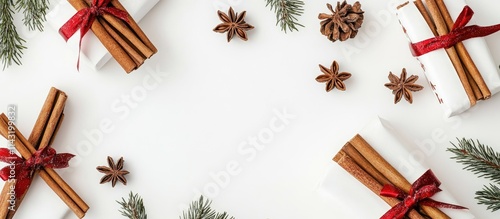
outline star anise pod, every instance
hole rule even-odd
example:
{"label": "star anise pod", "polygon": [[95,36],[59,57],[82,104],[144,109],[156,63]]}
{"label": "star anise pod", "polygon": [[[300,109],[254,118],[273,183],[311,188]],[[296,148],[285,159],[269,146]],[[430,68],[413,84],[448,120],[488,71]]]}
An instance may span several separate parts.
{"label": "star anise pod", "polygon": [[396,104],[402,99],[403,95],[405,99],[411,104],[413,101],[412,96],[412,92],[414,92],[419,91],[423,89],[423,86],[414,83],[420,78],[416,75],[411,75],[410,77],[406,78],[407,73],[405,68],[403,68],[401,74],[399,78],[391,72],[390,73],[388,77],[390,81],[390,83],[386,83],[385,86],[390,89],[391,89],[393,94],[395,95],[394,102]]}
{"label": "star anise pod", "polygon": [[122,182],[125,186],[127,183],[127,179],[126,181],[125,175],[129,174],[129,172],[125,170],[123,170],[123,165],[124,161],[122,156],[120,158],[116,164],[115,163],[113,159],[109,155],[107,158],[108,166],[110,167],[102,166],[98,166],[96,169],[100,172],[106,174],[100,179],[100,184],[106,183],[111,181],[113,187],[115,186],[117,181],[118,181]]}
{"label": "star anise pod", "polygon": [[212,30],[219,33],[223,33],[227,32],[227,41],[230,42],[232,38],[233,38],[235,34],[240,38],[245,41],[247,41],[247,36],[246,31],[254,28],[253,26],[245,22],[244,18],[246,14],[246,11],[241,12],[241,14],[235,13],[231,6],[227,14],[219,10],[218,15],[220,19],[223,23],[219,24]]}
{"label": "star anise pod", "polygon": [[322,34],[328,37],[328,39],[334,42],[338,40],[344,41],[350,38],[354,38],[357,34],[363,22],[364,17],[363,13],[365,12],[361,9],[361,5],[357,0],[353,5],[347,4],[345,0],[342,3],[338,2],[335,11],[331,4],[327,3],[328,8],[332,14],[320,13],[318,17],[321,21],[321,26],[320,30]]}
{"label": "star anise pod", "polygon": [[323,74],[316,77],[316,81],[322,83],[326,82],[326,92],[328,92],[336,88],[339,90],[345,91],[346,89],[345,85],[343,81],[351,77],[351,74],[347,72],[343,72],[339,73],[339,64],[334,60],[330,68],[331,69],[329,69],[325,67],[320,64],[319,66],[321,71]]}

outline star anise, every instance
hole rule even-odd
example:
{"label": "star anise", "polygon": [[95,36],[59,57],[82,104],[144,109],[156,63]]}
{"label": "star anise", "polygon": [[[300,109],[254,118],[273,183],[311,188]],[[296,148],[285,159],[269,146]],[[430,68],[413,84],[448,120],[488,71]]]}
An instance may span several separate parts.
{"label": "star anise", "polygon": [[245,41],[247,40],[247,36],[246,31],[254,28],[253,26],[245,22],[244,18],[246,14],[246,11],[241,12],[241,14],[235,13],[231,6],[227,14],[219,10],[218,15],[220,19],[223,23],[219,24],[212,30],[219,33],[223,33],[227,32],[227,41],[230,42],[232,38],[233,38],[235,34],[240,38]]}
{"label": "star anise", "polygon": [[402,96],[411,104],[413,101],[412,96],[412,92],[414,92],[419,91],[423,89],[423,86],[414,83],[420,78],[416,75],[411,75],[410,77],[406,78],[407,73],[405,68],[403,68],[401,74],[399,78],[391,72],[390,73],[388,77],[390,81],[390,83],[386,83],[385,86],[390,89],[391,89],[393,94],[395,95],[394,102],[395,104],[399,102],[402,98]]}
{"label": "star anise", "polygon": [[359,2],[355,2],[354,5],[349,4],[344,0],[342,3],[338,2],[334,11],[332,5],[327,3],[327,7],[331,12],[331,14],[321,13],[319,14],[318,18],[322,20],[320,30],[322,34],[328,37],[328,39],[334,42],[338,40],[344,41],[350,38],[354,38],[357,34],[363,22],[364,16],[364,12],[361,8],[361,4]]}
{"label": "star anise", "polygon": [[106,174],[106,175],[101,178],[100,183],[101,184],[106,183],[111,181],[113,187],[115,186],[117,181],[121,181],[125,186],[127,182],[125,175],[129,174],[129,172],[125,170],[123,170],[123,164],[124,162],[123,157],[120,158],[116,164],[116,166],[114,160],[109,156],[107,157],[108,165],[110,167],[102,166],[98,166],[96,169],[100,172]]}
{"label": "star anise", "polygon": [[343,81],[351,77],[351,74],[347,72],[343,72],[339,73],[339,64],[335,61],[334,60],[330,68],[331,69],[329,69],[325,67],[320,64],[319,66],[321,71],[323,74],[316,77],[316,81],[322,83],[326,82],[326,91],[328,92],[336,88],[339,90],[345,91],[346,89],[345,85]]}

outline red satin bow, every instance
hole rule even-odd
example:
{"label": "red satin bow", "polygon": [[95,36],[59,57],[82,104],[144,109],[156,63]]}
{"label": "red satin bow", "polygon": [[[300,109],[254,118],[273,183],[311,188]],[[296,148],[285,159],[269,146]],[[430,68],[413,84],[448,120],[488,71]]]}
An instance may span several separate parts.
{"label": "red satin bow", "polygon": [[5,181],[12,179],[16,179],[15,192],[16,198],[18,198],[25,193],[30,184],[35,171],[44,168],[65,168],[69,166],[69,160],[75,156],[72,154],[66,153],[56,154],[56,151],[52,148],[46,147],[35,152],[30,159],[26,160],[16,155],[6,148],[0,148],[0,161],[10,164],[0,170],[0,178]]}
{"label": "red satin bow", "polygon": [[470,20],[474,14],[473,10],[469,6],[465,6],[455,22],[455,23],[452,29],[448,34],[436,37],[421,41],[416,43],[410,44],[410,48],[414,56],[420,56],[432,51],[443,48],[450,48],[458,43],[471,38],[479,37],[483,37],[494,33],[500,30],[500,24],[489,26],[484,27],[476,25],[465,26]]}
{"label": "red satin bow", "polygon": [[63,37],[67,41],[78,29],[80,30],[79,51],[78,59],[77,68],[79,68],[79,64],[81,47],[81,42],[84,35],[88,32],[96,18],[106,13],[128,22],[128,13],[114,7],[108,7],[111,0],[93,0],[92,6],[80,10],[67,21],[59,30],[59,32]]}
{"label": "red satin bow", "polygon": [[393,197],[402,200],[400,203],[394,206],[381,217],[381,219],[397,219],[404,218],[405,214],[417,204],[440,208],[463,209],[468,209],[461,206],[440,202],[430,199],[434,194],[441,191],[439,187],[441,183],[436,177],[431,170],[428,170],[419,178],[412,184],[409,194],[407,194],[398,188],[392,185],[388,184],[385,185],[380,193],[380,195],[388,197]]}

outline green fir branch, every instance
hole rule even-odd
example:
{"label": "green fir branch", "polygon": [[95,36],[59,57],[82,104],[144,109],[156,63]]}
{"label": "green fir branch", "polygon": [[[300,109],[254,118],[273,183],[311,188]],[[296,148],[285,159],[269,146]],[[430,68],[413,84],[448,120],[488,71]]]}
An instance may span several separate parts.
{"label": "green fir branch", "polygon": [[500,209],[500,188],[492,184],[488,185],[490,186],[484,186],[483,190],[479,191],[476,192],[476,200],[477,198],[479,204],[488,205],[487,210],[496,211]]}
{"label": "green fir branch", "polygon": [[473,173],[490,180],[496,183],[500,183],[500,153],[496,152],[490,147],[480,143],[479,141],[475,142],[471,139],[467,140],[464,137],[462,140],[458,139],[458,145],[452,144],[455,147],[446,149],[456,155],[451,159],[456,159],[458,163],[465,165],[464,169],[473,172]]}
{"label": "green fir branch", "polygon": [[287,29],[293,32],[294,30],[298,31],[297,26],[304,27],[302,24],[298,23],[298,17],[302,15],[304,11],[303,9],[304,3],[302,0],[266,0],[266,7],[269,6],[271,10],[274,10],[277,20],[276,25],[280,25],[282,31],[287,32]]}
{"label": "green fir branch", "polygon": [[27,48],[22,44],[26,41],[20,37],[13,22],[14,4],[12,0],[0,0],[0,58],[3,64],[3,69],[11,65],[13,61],[18,65],[22,64],[20,60],[23,53],[22,50]]}
{"label": "green fir branch", "polygon": [[48,0],[17,0],[16,5],[16,11],[23,11],[24,16],[23,21],[25,26],[29,27],[29,30],[33,30],[38,29],[39,31],[43,31],[43,24],[46,20],[46,15],[49,8],[49,4]]}
{"label": "green fir branch", "polygon": [[122,215],[130,219],[147,219],[147,216],[145,208],[143,203],[143,199],[137,194],[134,195],[131,191],[130,193],[127,202],[123,197],[121,202],[117,201],[118,204],[120,204],[121,208],[119,211]]}
{"label": "green fir branch", "polygon": [[234,219],[234,217],[230,217],[226,212],[220,213],[218,213],[210,207],[210,206],[212,202],[208,200],[204,199],[204,197],[200,195],[200,199],[197,201],[193,201],[190,206],[188,210],[183,212],[183,214],[182,219]]}

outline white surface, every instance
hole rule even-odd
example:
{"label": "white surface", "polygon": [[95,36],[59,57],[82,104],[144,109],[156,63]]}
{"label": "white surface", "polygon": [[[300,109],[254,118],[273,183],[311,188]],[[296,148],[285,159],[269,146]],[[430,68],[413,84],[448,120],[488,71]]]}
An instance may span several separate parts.
{"label": "white surface", "polygon": [[[419,63],[410,55],[406,39],[392,9],[399,3],[385,0],[364,1],[365,22],[358,36],[350,41],[332,43],[319,33],[318,13],[327,11],[326,1],[308,1],[300,21],[306,26],[298,32],[283,34],[275,24],[275,17],[263,1],[221,0],[202,0],[164,1],[159,2],[140,24],[160,51],[137,70],[127,76],[116,62],[110,62],[96,72],[82,65],[79,73],[75,70],[76,53],[67,49],[57,32],[49,28],[43,33],[20,31],[27,40],[29,49],[24,52],[23,66],[13,66],[0,73],[0,105],[18,104],[19,128],[25,133],[29,133],[50,87],[54,86],[68,93],[64,124],[54,144],[57,151],[77,153],[69,169],[61,174],[91,206],[86,219],[121,218],[115,201],[133,191],[143,196],[150,218],[178,218],[182,208],[199,195],[196,191],[217,184],[212,176],[230,167],[230,180],[210,195],[214,208],[227,211],[239,219],[254,219],[353,218],[347,210],[335,205],[336,201],[317,192],[318,182],[334,163],[331,159],[341,146],[363,127],[372,118],[379,115],[417,144],[424,144],[435,150],[419,153],[461,204],[468,206],[477,218],[498,218],[500,213],[491,213],[475,203],[474,192],[488,182],[462,170],[462,166],[449,159],[451,153],[444,151],[457,136],[477,139],[500,150],[498,133],[500,99],[497,95],[459,116],[446,119],[429,86],[425,82]],[[249,32],[249,41],[244,42],[236,38],[228,44],[224,35],[211,31],[220,22],[215,12],[220,7],[226,8],[228,2],[238,11],[247,10],[247,22],[257,27]],[[417,81],[425,86],[424,90],[414,94],[414,104],[402,103],[394,105],[392,92],[383,86],[389,72],[399,73],[404,66],[411,73],[422,77]],[[119,184],[115,188],[97,183],[102,175],[95,170],[96,165],[105,165],[107,155],[125,158],[125,168],[130,171],[127,187]],[[349,71],[354,75],[346,81],[347,92],[335,90],[329,93],[313,79],[321,73],[317,64],[330,65],[334,59],[339,61],[341,71]],[[42,180],[37,180],[18,213],[18,218],[48,218],[28,209],[42,202],[59,203],[59,198],[41,195],[50,192]],[[499,3],[470,1],[478,22],[484,26],[500,22],[500,17],[496,16]],[[85,134],[97,129],[102,120],[112,121],[113,129],[102,135],[102,139],[92,140]],[[500,63],[499,34],[486,37],[496,63]],[[261,133],[273,136],[265,144],[258,140],[260,150],[252,148],[250,141]],[[275,114],[285,110],[296,116],[285,124]],[[240,168],[232,167],[236,162]],[[70,214],[65,218],[75,218]]]}

